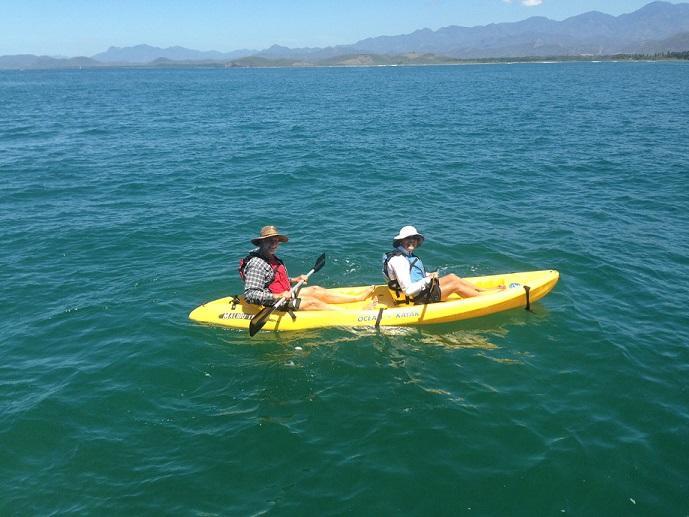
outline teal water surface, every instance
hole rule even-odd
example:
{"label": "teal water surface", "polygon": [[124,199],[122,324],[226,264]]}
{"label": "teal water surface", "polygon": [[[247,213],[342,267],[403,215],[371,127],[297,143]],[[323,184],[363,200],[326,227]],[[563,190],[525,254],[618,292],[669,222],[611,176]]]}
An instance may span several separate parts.
{"label": "teal water surface", "polygon": [[[568,63],[431,67],[300,69],[18,71],[0,73],[0,222],[2,229],[0,288],[3,301],[0,334],[0,515],[86,514],[273,515],[689,515],[689,245],[685,236],[689,225],[689,65],[685,63]],[[258,335],[191,324],[188,311],[205,301],[240,291],[237,262],[250,248],[249,241],[264,224],[275,224],[291,237],[280,251],[293,275],[307,271],[322,251],[329,260],[312,282],[329,287],[380,282],[379,259],[400,226],[414,224],[427,236],[422,256],[431,269],[468,275],[555,268],[563,275],[555,290],[528,312],[520,310],[462,323],[423,328],[341,329]]]}

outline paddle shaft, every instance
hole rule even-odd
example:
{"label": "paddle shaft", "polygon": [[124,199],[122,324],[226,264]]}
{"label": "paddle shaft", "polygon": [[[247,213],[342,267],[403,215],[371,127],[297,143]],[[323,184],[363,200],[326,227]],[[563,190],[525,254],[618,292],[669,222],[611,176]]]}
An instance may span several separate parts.
{"label": "paddle shaft", "polygon": [[[252,338],[265,324],[272,313],[286,303],[287,298],[281,298],[272,306],[266,307],[254,316],[250,322],[249,329],[249,333]],[[325,254],[322,254],[317,260],[313,268],[306,274],[306,278],[298,282],[295,286],[290,289],[293,298],[296,296],[303,285],[313,273],[321,269],[325,262]]]}
{"label": "paddle shaft", "polygon": [[[293,298],[295,299],[303,285],[310,277],[315,271],[315,269],[311,269],[306,275],[306,279],[301,280],[290,289]],[[288,299],[286,298],[282,298],[276,302],[272,307],[273,310],[275,310],[286,303]]]}

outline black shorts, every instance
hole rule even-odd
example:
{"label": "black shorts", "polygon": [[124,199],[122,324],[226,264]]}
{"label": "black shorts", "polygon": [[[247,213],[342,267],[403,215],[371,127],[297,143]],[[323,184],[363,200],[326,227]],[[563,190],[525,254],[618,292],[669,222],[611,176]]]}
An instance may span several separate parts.
{"label": "black shorts", "polygon": [[441,301],[441,291],[437,279],[433,279],[428,287],[422,291],[422,292],[415,296],[413,300],[415,305],[418,305],[434,303]]}

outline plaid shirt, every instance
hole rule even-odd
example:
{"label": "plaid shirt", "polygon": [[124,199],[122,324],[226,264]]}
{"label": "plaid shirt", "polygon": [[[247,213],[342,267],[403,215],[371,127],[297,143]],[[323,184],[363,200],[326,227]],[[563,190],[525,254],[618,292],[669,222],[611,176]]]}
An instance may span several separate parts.
{"label": "plaid shirt", "polygon": [[245,277],[244,294],[245,299],[250,303],[260,305],[272,306],[276,300],[275,295],[267,288],[274,279],[275,275],[270,265],[264,260],[257,257],[252,257],[247,263],[244,270]]}

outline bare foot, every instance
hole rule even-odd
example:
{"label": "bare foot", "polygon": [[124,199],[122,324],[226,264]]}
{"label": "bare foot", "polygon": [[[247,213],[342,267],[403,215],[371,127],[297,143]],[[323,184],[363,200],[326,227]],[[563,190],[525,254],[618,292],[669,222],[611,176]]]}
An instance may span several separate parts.
{"label": "bare foot", "polygon": [[375,291],[376,287],[375,285],[370,285],[369,288],[361,298],[360,301],[363,301],[372,296]]}
{"label": "bare foot", "polygon": [[496,286],[496,287],[488,289],[479,289],[477,290],[481,293],[488,293],[496,291],[505,290],[507,286],[501,285]]}
{"label": "bare foot", "polygon": [[378,298],[377,296],[373,296],[371,300],[366,304],[364,305],[362,309],[365,310],[372,310],[376,308],[379,302]]}

